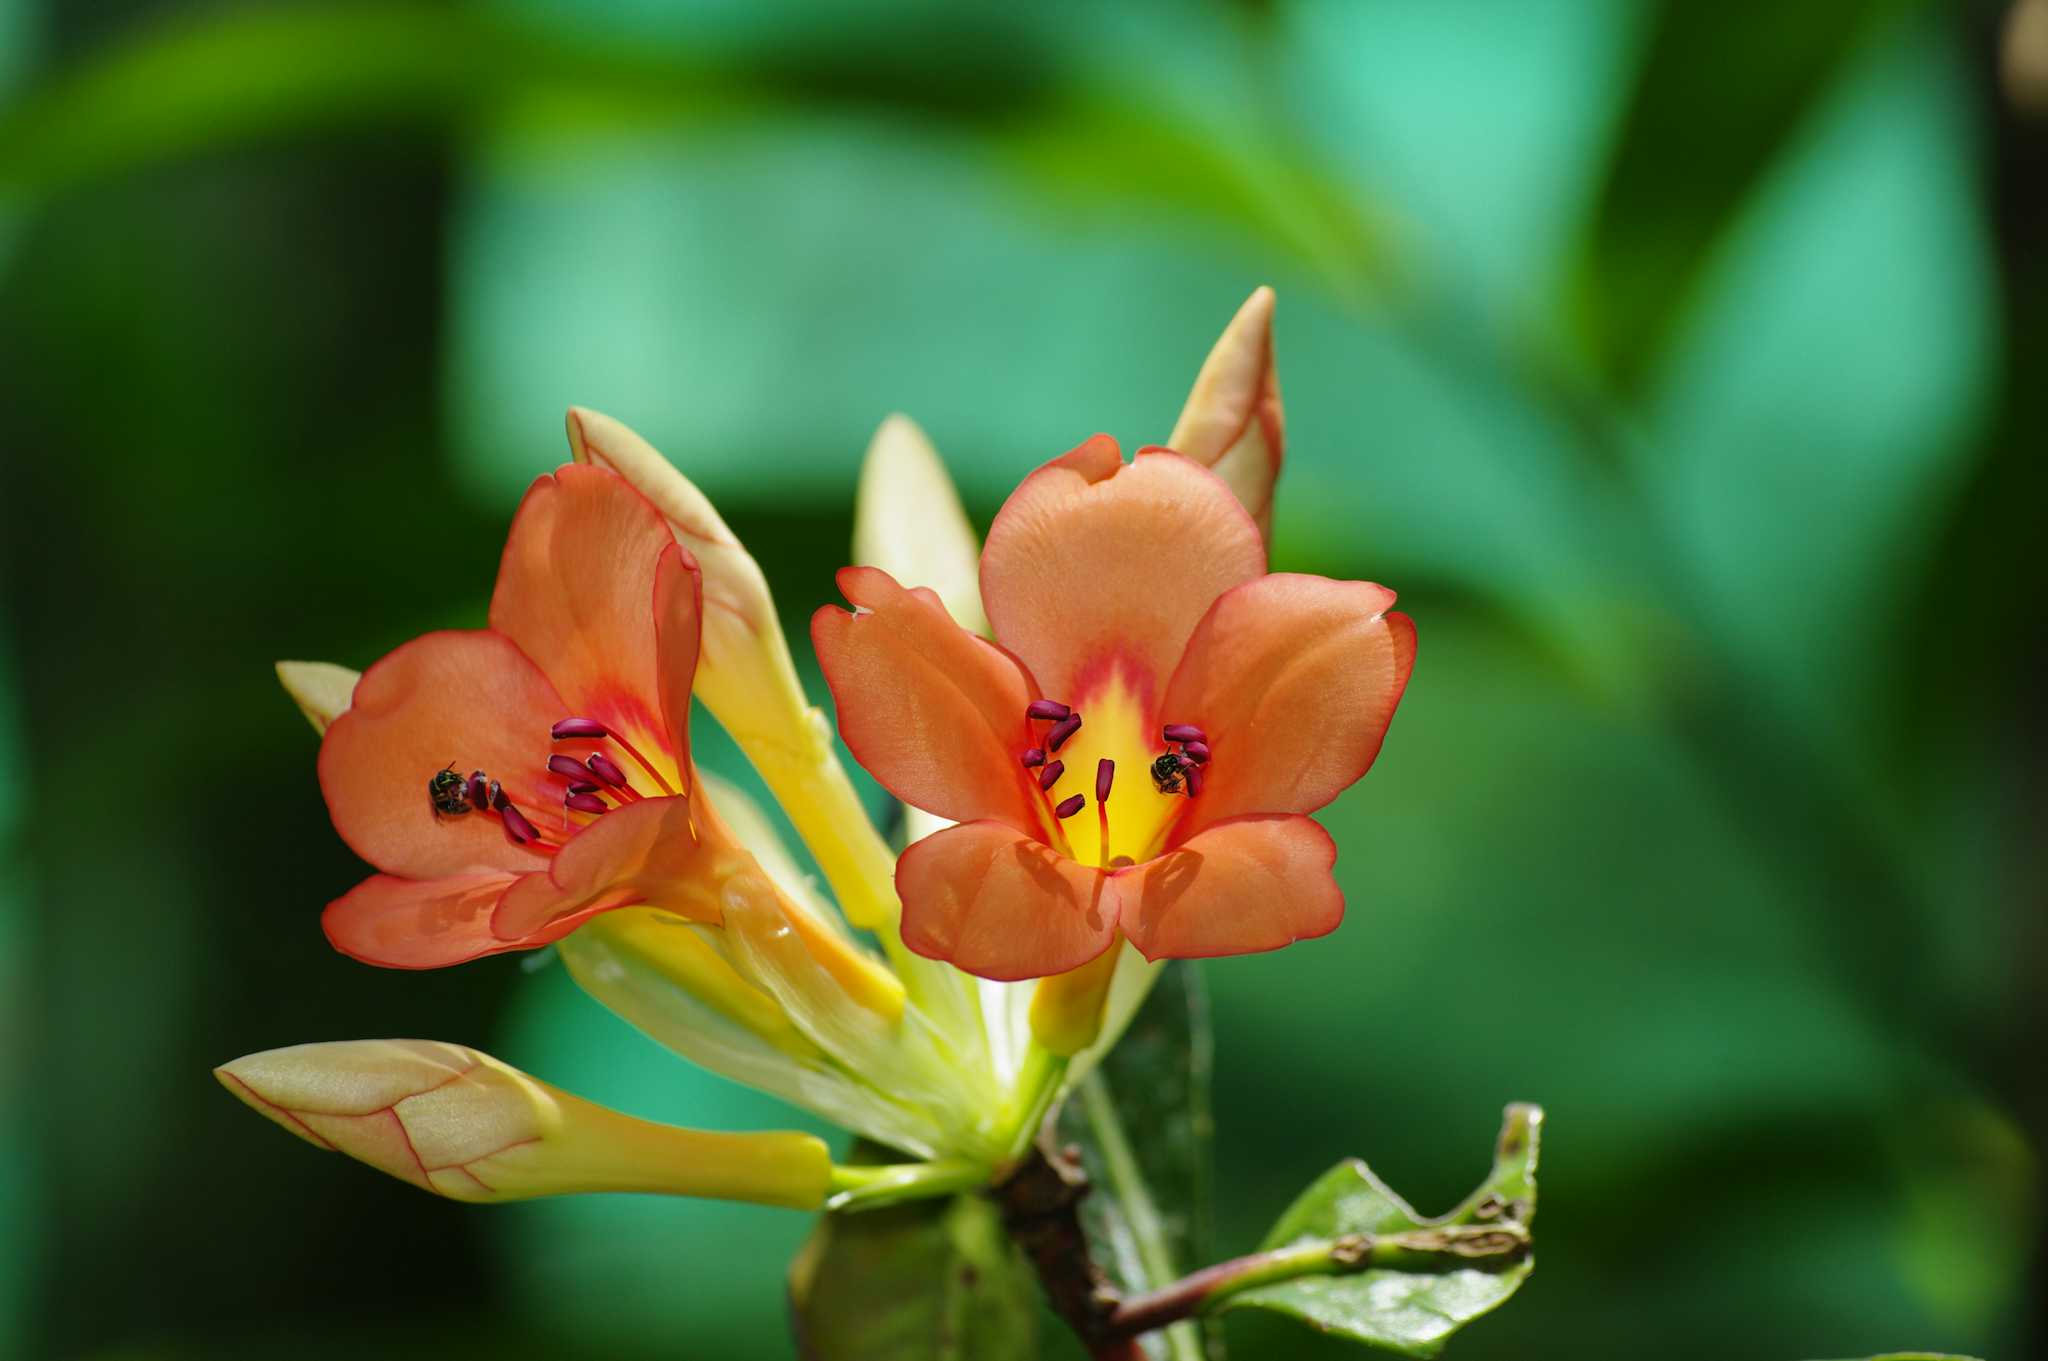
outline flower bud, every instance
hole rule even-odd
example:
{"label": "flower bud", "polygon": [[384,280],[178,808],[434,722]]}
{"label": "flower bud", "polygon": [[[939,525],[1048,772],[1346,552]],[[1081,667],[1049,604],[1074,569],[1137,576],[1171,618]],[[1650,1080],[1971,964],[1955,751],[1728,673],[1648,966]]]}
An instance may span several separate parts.
{"label": "flower bud", "polygon": [[360,677],[359,672],[332,663],[295,661],[280,661],[274,664],[279,680],[317,732],[324,734],[333,720],[350,707],[355,686]]}
{"label": "flower bud", "polygon": [[988,634],[979,588],[979,538],[968,519],[944,465],[922,430],[909,418],[899,414],[888,417],[877,430],[866,452],[857,495],[854,538],[854,564],[879,567],[905,587],[927,587],[936,592],[955,621],[972,632]]}
{"label": "flower bud", "polygon": [[1218,473],[1251,513],[1270,543],[1273,489],[1284,458],[1284,423],[1273,352],[1272,323],[1276,296],[1270,287],[1260,286],[1241,307],[1207,357],[1167,444],[1170,448]]}
{"label": "flower bud", "polygon": [[829,724],[805,697],[763,572],[701,492],[654,448],[622,423],[592,411],[573,407],[566,420],[574,459],[617,472],[666,516],[676,539],[695,556],[703,575],[702,648],[693,691],[761,773],[824,872],[849,920],[859,927],[892,927],[899,910],[893,891],[893,858],[870,822],[836,754]]}
{"label": "flower bud", "polygon": [[457,1200],[491,1203],[564,1193],[631,1191],[718,1198],[816,1210],[823,1202],[831,1175],[828,1149],[814,1136],[795,1133],[731,1134],[691,1130],[644,1121],[571,1096],[474,1050],[432,1041],[386,1040],[310,1044],[249,1055],[214,1070],[224,1086],[253,1108],[317,1146],[339,1151],[428,1191]]}

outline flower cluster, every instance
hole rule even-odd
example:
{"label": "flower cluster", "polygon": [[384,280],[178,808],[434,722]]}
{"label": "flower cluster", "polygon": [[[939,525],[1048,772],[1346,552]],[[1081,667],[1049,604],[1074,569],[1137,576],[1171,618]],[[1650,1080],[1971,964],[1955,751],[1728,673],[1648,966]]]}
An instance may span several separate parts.
{"label": "flower cluster", "polygon": [[[870,446],[857,509],[855,560],[810,628],[846,747],[905,806],[909,845],[897,856],[860,807],[826,717],[806,699],[762,571],[693,484],[624,425],[586,410],[569,413],[573,463],[535,481],[512,521],[484,630],[434,632],[402,646],[360,674],[324,663],[280,663],[280,678],[322,735],[318,778],[337,832],[377,871],[326,909],[323,926],[336,948],[371,964],[420,969],[552,945],[585,990],[676,1052],[911,1156],[899,1167],[838,1167],[810,1135],[676,1130],[596,1107],[465,1048],[413,1040],[310,1045],[247,1056],[218,1070],[224,1086],[296,1133],[441,1194],[469,1201],[623,1188],[807,1207],[871,1202],[983,1183],[1014,1160],[1052,1100],[1111,1044],[1163,959],[1264,951],[1335,929],[1343,913],[1330,837],[1310,818],[1372,764],[1412,668],[1416,634],[1383,586],[1267,571],[1267,537],[1284,436],[1271,347],[1272,292],[1258,290],[1212,350],[1169,442],[1128,462],[1100,435],[1024,479],[979,545],[940,462],[914,424],[891,417]],[[763,810],[692,760],[692,698],[735,738],[821,869],[824,886],[802,874]]]}

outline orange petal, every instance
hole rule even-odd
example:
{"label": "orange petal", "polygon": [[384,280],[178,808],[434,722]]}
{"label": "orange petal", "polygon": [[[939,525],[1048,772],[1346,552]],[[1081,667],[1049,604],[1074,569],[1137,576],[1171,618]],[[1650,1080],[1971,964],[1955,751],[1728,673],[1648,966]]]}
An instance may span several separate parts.
{"label": "orange petal", "polygon": [[880,568],[848,567],[837,575],[840,590],[861,613],[822,606],[811,621],[814,646],[835,699],[840,733],[862,765],[903,801],[956,822],[994,818],[1022,831],[1040,828],[1037,796],[1017,758],[1033,741],[1024,711],[1036,692],[1016,660],[958,626],[933,591],[905,589]]}
{"label": "orange petal", "polygon": [[981,561],[981,588],[989,620],[999,641],[1019,657],[1051,698],[1078,705],[1119,671],[1144,706],[1156,701],[1198,621],[1221,593],[1265,571],[1265,546],[1256,525],[1223,481],[1195,463],[1166,451],[1143,451],[1133,464],[1123,465],[1115,441],[1100,435],[1027,477],[1003,506],[991,528]]}
{"label": "orange petal", "polygon": [[517,879],[505,873],[455,876],[436,880],[409,880],[387,875],[373,876],[327,907],[321,925],[335,949],[363,962],[393,968],[422,969],[442,967],[509,950],[535,948],[557,938],[561,932],[514,940],[501,939],[491,931],[492,910]]}
{"label": "orange petal", "polygon": [[689,553],[672,542],[659,556],[655,580],[653,607],[657,656],[657,682],[659,703],[678,771],[687,782],[691,777],[689,726],[692,690],[699,657],[703,595],[701,571]]}
{"label": "orange petal", "polygon": [[1206,359],[1168,442],[1169,447],[1218,473],[1270,538],[1273,489],[1284,457],[1284,420],[1274,361],[1272,329],[1275,295],[1270,287],[1261,286],[1242,305]]}
{"label": "orange petal", "polygon": [[574,835],[545,872],[527,876],[505,893],[493,916],[490,928],[502,939],[518,940],[546,931],[560,933],[602,911],[636,904],[661,908],[696,921],[719,922],[716,882],[708,872],[706,845],[692,826],[689,799],[681,797],[647,798],[606,813]]}
{"label": "orange petal", "polygon": [[1266,951],[1333,931],[1342,919],[1344,899],[1330,872],[1336,857],[1335,843],[1317,823],[1300,815],[1241,817],[1212,826],[1173,851],[1119,876],[1126,903],[1121,927],[1130,940],[1148,959],[1213,957]]}
{"label": "orange petal", "polygon": [[450,764],[463,776],[478,768],[501,781],[514,803],[550,839],[559,834],[566,781],[548,771],[549,725],[565,712],[561,696],[517,646],[497,632],[434,632],[403,645],[368,669],[356,686],[350,707],[334,719],[323,740],[318,764],[321,785],[335,827],[355,852],[387,873],[418,880],[493,870],[516,873],[538,868],[541,857],[509,844],[498,818],[485,814],[437,815],[427,790],[433,775]]}
{"label": "orange petal", "polygon": [[1205,732],[1213,757],[1181,835],[1245,813],[1307,813],[1323,806],[1367,771],[1378,752],[1413,666],[1416,633],[1405,615],[1387,612],[1396,595],[1378,584],[1274,573],[1223,594],[1197,627],[1159,711],[1163,722],[1192,724]]}
{"label": "orange petal", "polygon": [[898,861],[896,881],[903,904],[902,937],[911,950],[989,979],[1011,980],[1063,973],[1098,957],[1115,939],[1120,889],[1114,877],[1066,858],[1001,822],[979,820],[943,830],[908,847]]}
{"label": "orange petal", "polygon": [[514,640],[541,668],[569,706],[548,721],[575,715],[595,718],[628,734],[635,744],[665,742],[665,728],[657,711],[658,654],[652,619],[657,563],[674,540],[658,511],[617,474],[572,464],[534,482],[512,521],[490,607],[490,626]]}

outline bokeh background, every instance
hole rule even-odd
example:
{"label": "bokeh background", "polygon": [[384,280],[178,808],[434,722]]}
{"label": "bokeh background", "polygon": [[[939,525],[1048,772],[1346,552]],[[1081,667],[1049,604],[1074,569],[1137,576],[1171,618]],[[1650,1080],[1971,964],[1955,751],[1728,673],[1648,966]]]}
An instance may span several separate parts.
{"label": "bokeh background", "polygon": [[[983,524],[1021,473],[1100,428],[1131,444],[1164,438],[1205,349],[1252,285],[1276,284],[1290,448],[1277,513],[1281,565],[1391,583],[1421,628],[1417,675],[1375,772],[1329,811],[1352,911],[1339,935],[1274,955],[1214,963],[1221,1244],[1242,1251],[1307,1180],[1354,1152],[1433,1211],[1478,1180],[1503,1101],[1549,1107],[1538,1274],[1517,1300],[1454,1343],[1457,1358],[1787,1358],[1931,1347],[2006,1358],[2042,1354],[2043,691],[2048,153],[2041,7],[1864,0],[1353,0],[971,7],[644,0],[480,0],[466,5],[0,1],[0,1266],[0,1354],[50,1358],[785,1357],[781,1269],[807,1225],[779,1211],[609,1197],[483,1210],[448,1205],[281,1136],[215,1088],[207,1068],[241,1052],[307,1040],[405,1034],[471,1043],[637,1114],[736,1129],[803,1118],[672,1059],[580,995],[559,968],[508,956],[426,976],[365,969],[326,948],[317,911],[362,872],[325,824],[307,727],[269,674],[276,656],[364,663],[425,628],[481,622],[503,524],[527,480],[563,458],[562,409],[582,402],[634,423],[710,491],[768,570],[796,637],[846,555],[858,455],[880,417],[903,409],[929,429]],[[1231,1319],[1238,1356],[1344,1355],[1279,1320]]]}

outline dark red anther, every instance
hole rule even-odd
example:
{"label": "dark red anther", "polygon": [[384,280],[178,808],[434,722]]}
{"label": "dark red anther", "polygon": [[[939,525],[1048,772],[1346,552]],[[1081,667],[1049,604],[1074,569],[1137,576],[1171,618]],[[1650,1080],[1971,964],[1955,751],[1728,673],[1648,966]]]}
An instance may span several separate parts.
{"label": "dark red anther", "polygon": [[1033,747],[1025,750],[1020,757],[1021,764],[1028,769],[1042,765],[1046,759],[1046,752],[1041,748]]}
{"label": "dark red anther", "polygon": [[1072,712],[1069,706],[1052,700],[1040,699],[1031,702],[1027,707],[1027,718],[1031,720],[1066,720]]}
{"label": "dark red anther", "polygon": [[599,792],[600,786],[596,783],[585,780],[569,784],[567,791],[568,795],[587,794]]}
{"label": "dark red anther", "polygon": [[593,753],[588,758],[585,764],[589,772],[605,783],[615,787],[623,788],[627,786],[628,780],[621,768],[601,753]]}
{"label": "dark red anther", "polygon": [[1049,791],[1065,771],[1065,766],[1063,762],[1055,760],[1043,768],[1038,777],[1040,786],[1042,791]]}
{"label": "dark red anther", "polygon": [[490,779],[487,785],[487,793],[490,806],[494,809],[501,812],[510,807],[510,802],[500,782],[495,779]]}
{"label": "dark red anther", "polygon": [[1056,817],[1063,820],[1077,814],[1085,805],[1085,797],[1080,794],[1074,794],[1057,805],[1054,811]]}
{"label": "dark red anther", "polygon": [[609,729],[602,723],[590,718],[574,717],[558,721],[551,729],[551,736],[555,741],[584,738],[601,738],[609,736]]}
{"label": "dark red anther", "polygon": [[507,835],[515,844],[523,845],[538,839],[539,833],[533,825],[518,809],[507,803],[498,810]]}
{"label": "dark red anther", "polygon": [[1210,748],[1204,742],[1197,740],[1186,743],[1183,747],[1181,754],[1187,759],[1198,765],[1207,763],[1211,756]]}
{"label": "dark red anther", "polygon": [[1183,772],[1186,792],[1190,798],[1200,794],[1204,779],[1202,766],[1197,765],[1189,765]]}
{"label": "dark red anther", "polygon": [[1206,736],[1200,728],[1190,724],[1176,724],[1165,725],[1163,732],[1164,741],[1175,743],[1206,743]]}
{"label": "dark red anther", "polygon": [[547,764],[549,771],[572,781],[585,777],[587,773],[584,767],[572,757],[557,754],[549,757]]}
{"label": "dark red anther", "polygon": [[1047,734],[1046,751],[1055,752],[1082,727],[1081,715],[1070,714],[1055,725]]}
{"label": "dark red anther", "polygon": [[489,808],[491,796],[490,782],[483,771],[473,771],[466,784],[466,795],[472,807],[478,811],[484,811]]}
{"label": "dark red anther", "polygon": [[1110,795],[1115,771],[1115,762],[1108,758],[1100,758],[1098,762],[1095,784],[1096,797],[1099,805],[1105,804]]}
{"label": "dark red anther", "polygon": [[602,798],[593,793],[572,793],[565,798],[565,806],[573,810],[590,813],[602,813],[608,811],[609,807]]}

